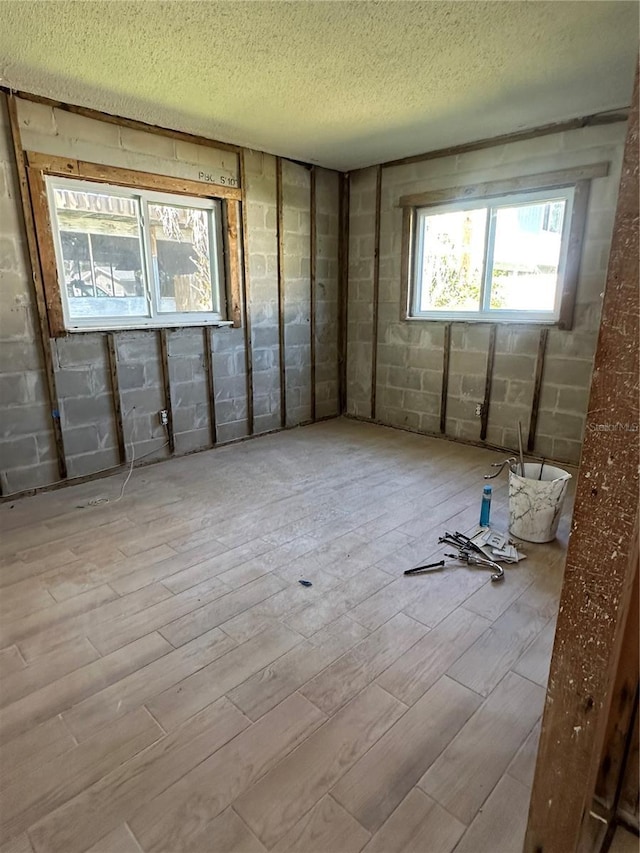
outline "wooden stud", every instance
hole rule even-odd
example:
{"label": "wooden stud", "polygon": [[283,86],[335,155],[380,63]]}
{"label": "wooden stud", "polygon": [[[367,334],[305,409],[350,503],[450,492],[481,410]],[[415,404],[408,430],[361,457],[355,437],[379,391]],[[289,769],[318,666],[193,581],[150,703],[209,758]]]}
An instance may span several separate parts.
{"label": "wooden stud", "polygon": [[204,357],[204,364],[209,404],[210,418],[211,440],[212,447],[217,444],[217,430],[215,400],[214,364],[211,331],[211,327],[203,327]]}
{"label": "wooden stud", "polygon": [[446,434],[446,419],[448,388],[451,339],[451,330],[452,324],[448,321],[444,326],[443,357],[443,367],[440,411],[440,434]]}
{"label": "wooden stud", "polygon": [[226,237],[225,242],[225,275],[227,286],[228,318],[232,321],[234,328],[240,328],[242,324],[242,270],[241,255],[242,251],[241,240],[241,225],[240,202],[228,200],[223,205],[223,226]]}
{"label": "wooden stud", "polygon": [[[41,104],[96,120],[156,135],[164,136],[175,139],[206,147],[210,147],[238,153],[238,146],[225,142],[146,123],[138,120],[114,115],[94,109],[55,100],[24,91],[16,91],[12,93],[18,98]],[[6,87],[0,87],[0,91],[11,94],[11,90]]]}
{"label": "wooden stud", "polygon": [[528,433],[527,449],[530,453],[534,451],[539,407],[544,371],[544,365],[549,328],[545,326],[540,329],[538,349],[535,369],[534,386]]}
{"label": "wooden stud", "polygon": [[338,308],[338,377],[339,399],[339,414],[345,414],[347,406],[347,343],[348,321],[349,281],[349,203],[350,183],[348,175],[342,174],[339,177],[339,232],[338,255],[338,285],[339,289]]}
{"label": "wooden stud", "polygon": [[287,404],[286,399],[286,369],[285,346],[285,299],[284,276],[284,232],[283,215],[284,211],[283,198],[282,158],[276,157],[276,195],[277,217],[276,225],[277,231],[277,285],[278,319],[279,363],[280,379],[280,424],[283,429],[286,425]]}
{"label": "wooden stud", "polygon": [[630,116],[602,312],[570,538],[535,775],[524,853],[573,853],[578,846],[584,822],[591,809],[603,748],[637,562],[639,510],[638,496],[640,451],[637,432],[640,416],[638,397],[639,299],[638,74],[636,70],[632,112]]}
{"label": "wooden stud", "polygon": [[316,290],[317,254],[317,228],[316,205],[316,166],[310,170],[310,416],[312,421],[316,421]]}
{"label": "wooden stud", "polygon": [[247,240],[248,236],[246,186],[246,170],[244,150],[240,154],[240,166],[242,201],[242,237],[240,243],[242,247],[243,266],[242,287],[242,313],[244,336],[247,397],[247,430],[249,435],[254,435],[253,377],[252,339],[251,334],[251,318],[249,306],[250,293],[249,280],[249,257]]}
{"label": "wooden stud", "polygon": [[372,328],[372,360],[371,383],[371,418],[375,420],[376,416],[377,365],[378,326],[379,312],[379,278],[380,266],[379,261],[380,239],[381,195],[382,169],[379,165],[376,169],[375,227],[374,238],[373,293],[372,298],[373,309]]}
{"label": "wooden stud", "polygon": [[61,479],[67,479],[67,470],[56,385],[54,365],[51,344],[38,244],[33,216],[27,170],[20,134],[16,98],[10,94],[7,99],[8,113],[22,205],[23,221],[28,245],[41,345],[47,388],[49,410],[51,414],[59,475]]}
{"label": "wooden stud", "polygon": [[497,326],[495,324],[490,326],[490,333],[486,367],[485,390],[481,413],[481,426],[480,437],[481,441],[486,440],[488,425],[491,391],[495,355]]}
{"label": "wooden stud", "polygon": [[529,175],[513,178],[423,192],[400,197],[398,204],[401,207],[415,207],[428,206],[468,199],[480,199],[536,189],[553,189],[570,186],[599,177],[606,177],[609,172],[609,162],[601,162],[595,164],[567,169]]}
{"label": "wooden stud", "polygon": [[48,321],[49,333],[54,337],[67,335],[63,314],[61,290],[58,280],[57,262],[55,254],[54,241],[49,213],[47,194],[43,174],[38,170],[27,167],[27,175],[31,198],[32,215],[35,228],[41,277],[45,298],[45,308]]}
{"label": "wooden stud", "polygon": [[237,200],[241,198],[241,190],[235,187],[168,176],[66,158],[62,158],[30,151],[26,153],[29,167],[54,175],[75,177],[100,183],[116,184],[140,189],[209,198],[220,198]]}
{"label": "wooden stud", "polygon": [[382,164],[383,168],[387,168],[412,164],[440,158],[454,156],[470,152],[509,144],[539,137],[591,126],[600,126],[615,123],[627,122],[628,116],[628,109],[603,112],[561,122],[553,123],[526,130],[483,139],[472,142],[439,149],[386,162]]}
{"label": "wooden stud", "polygon": [[173,423],[169,358],[168,349],[168,329],[160,329],[158,333],[160,347],[165,406],[168,416],[167,432],[169,449],[172,456],[175,452],[175,439]]}
{"label": "wooden stud", "polygon": [[116,431],[120,460],[124,465],[128,460],[124,432],[122,408],[118,371],[118,355],[116,333],[111,332],[105,335],[110,373],[111,390],[112,394],[116,427]]}
{"label": "wooden stud", "polygon": [[590,187],[590,181],[585,179],[577,182],[574,191],[573,205],[568,240],[568,245],[564,268],[559,271],[559,278],[563,283],[558,327],[563,330],[570,330],[573,325],[573,317],[578,287],[584,236],[586,225]]}
{"label": "wooden stud", "polygon": [[411,308],[412,284],[414,264],[414,250],[415,208],[407,207],[403,209],[401,255],[400,307],[400,320],[409,320],[411,316]]}

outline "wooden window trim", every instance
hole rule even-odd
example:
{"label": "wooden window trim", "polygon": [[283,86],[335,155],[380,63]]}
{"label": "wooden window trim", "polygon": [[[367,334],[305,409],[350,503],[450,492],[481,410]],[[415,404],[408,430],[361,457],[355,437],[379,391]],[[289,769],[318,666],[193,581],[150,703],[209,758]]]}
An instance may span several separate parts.
{"label": "wooden window trim", "polygon": [[42,276],[50,337],[68,336],[70,332],[65,326],[45,180],[46,175],[70,177],[102,183],[109,183],[138,189],[220,200],[222,204],[225,283],[229,319],[235,328],[242,326],[241,299],[242,275],[242,232],[238,225],[241,214],[241,189],[144,172],[31,152],[25,152],[27,163],[27,175],[37,241],[37,257],[32,258],[32,262],[39,265]]}
{"label": "wooden window trim", "polygon": [[[563,330],[572,329],[586,223],[591,179],[608,176],[610,162],[601,162],[592,165],[525,176],[516,178],[437,190],[403,196],[399,200],[398,205],[403,211],[401,281],[401,321],[451,322],[450,318],[441,320],[416,316],[411,314],[411,301],[413,284],[415,232],[418,209],[465,200],[482,200],[529,191],[574,187],[574,195],[565,266],[563,274],[560,312],[557,320],[543,325],[554,325]],[[513,323],[513,320],[488,319],[483,316],[476,321],[466,319],[459,322],[496,322]],[[524,316],[517,321],[519,325],[528,324]],[[531,325],[541,325],[539,321]]]}

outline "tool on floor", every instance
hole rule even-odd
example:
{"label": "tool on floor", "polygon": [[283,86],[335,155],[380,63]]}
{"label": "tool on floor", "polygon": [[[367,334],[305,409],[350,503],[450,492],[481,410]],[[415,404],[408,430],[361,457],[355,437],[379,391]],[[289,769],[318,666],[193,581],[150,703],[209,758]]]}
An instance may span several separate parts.
{"label": "tool on floor", "polygon": [[485,557],[481,557],[474,553],[470,553],[466,551],[459,551],[457,555],[453,554],[445,554],[445,556],[462,561],[468,564],[493,570],[494,572],[491,576],[491,581],[500,581],[504,579],[504,570],[500,565]]}
{"label": "tool on floor", "polygon": [[440,561],[433,563],[420,566],[404,571],[404,575],[414,575],[422,573],[425,573],[441,569],[445,566],[445,561],[444,559]]}
{"label": "tool on floor", "polygon": [[509,457],[502,462],[492,463],[490,467],[499,469],[495,473],[487,475],[483,475],[485,480],[497,478],[501,474],[504,467],[508,465],[510,471],[514,471],[517,465],[517,461],[516,457]]}

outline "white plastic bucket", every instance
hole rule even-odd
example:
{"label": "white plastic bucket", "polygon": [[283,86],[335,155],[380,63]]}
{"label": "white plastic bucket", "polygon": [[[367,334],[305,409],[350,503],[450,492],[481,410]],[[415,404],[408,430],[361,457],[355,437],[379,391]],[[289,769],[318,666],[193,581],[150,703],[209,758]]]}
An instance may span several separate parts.
{"label": "white plastic bucket", "polygon": [[[540,480],[541,463],[525,463],[525,477],[511,471],[509,477],[509,530],[512,535],[525,541],[536,543],[549,542],[555,538],[566,492],[571,475],[562,469],[545,464],[542,468],[542,476]],[[521,471],[518,463],[517,470]]]}

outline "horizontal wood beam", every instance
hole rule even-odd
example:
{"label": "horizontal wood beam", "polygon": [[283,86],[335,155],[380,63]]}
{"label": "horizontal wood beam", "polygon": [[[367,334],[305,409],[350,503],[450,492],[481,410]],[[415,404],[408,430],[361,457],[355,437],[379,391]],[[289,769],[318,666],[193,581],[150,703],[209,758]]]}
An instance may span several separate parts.
{"label": "horizontal wood beam", "polygon": [[600,162],[591,165],[530,175],[521,177],[467,185],[413,194],[401,197],[398,203],[399,207],[413,207],[428,206],[468,199],[472,200],[536,189],[550,189],[570,186],[579,182],[608,175],[610,163]]}
{"label": "horizontal wood beam", "polygon": [[560,122],[551,123],[526,130],[518,131],[442,148],[381,163],[383,168],[388,168],[412,164],[471,152],[518,142],[544,136],[588,127],[605,125],[624,122],[628,121],[629,107],[611,111],[602,112]]}
{"label": "horizontal wood beam", "polygon": [[64,158],[30,151],[26,151],[28,166],[47,174],[84,179],[104,183],[112,183],[147,190],[181,194],[199,197],[239,200],[241,196],[241,190],[235,187],[162,175],[68,158]]}
{"label": "horizontal wood beam", "polygon": [[83,116],[87,118],[121,126],[148,133],[168,137],[198,145],[237,153],[241,148],[236,145],[218,140],[164,127],[133,119],[108,113],[102,111],[52,99],[20,90],[15,90],[2,86],[0,90],[23,100],[29,101]]}

